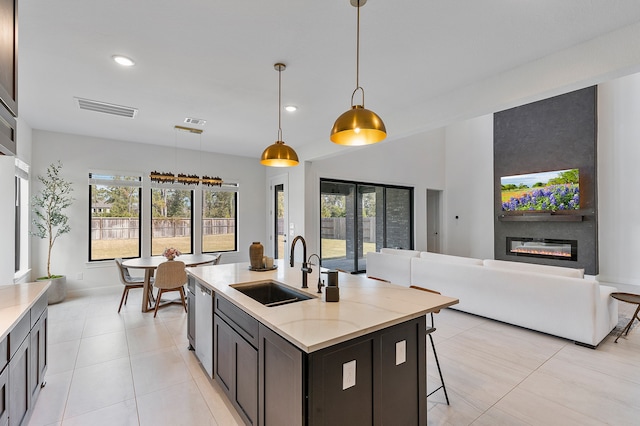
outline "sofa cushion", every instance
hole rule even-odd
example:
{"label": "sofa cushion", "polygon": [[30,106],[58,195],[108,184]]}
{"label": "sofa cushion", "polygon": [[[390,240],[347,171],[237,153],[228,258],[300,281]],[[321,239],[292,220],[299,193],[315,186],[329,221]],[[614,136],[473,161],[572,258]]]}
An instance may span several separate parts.
{"label": "sofa cushion", "polygon": [[382,248],[379,253],[411,257],[418,257],[420,254],[420,252],[415,250],[396,249],[390,248]]}
{"label": "sofa cushion", "polygon": [[383,253],[369,252],[366,254],[367,260],[367,277],[379,279],[403,286],[409,287],[411,279],[411,262],[412,258],[408,256],[398,255],[392,255]]}
{"label": "sofa cushion", "polygon": [[457,256],[428,252],[420,252],[420,258],[426,259],[441,263],[456,264],[479,265],[483,265],[483,260],[479,259]]}
{"label": "sofa cushion", "polygon": [[520,271],[525,272],[529,272],[577,278],[584,278],[584,269],[578,269],[563,267],[518,262],[487,259],[483,261],[485,267]]}

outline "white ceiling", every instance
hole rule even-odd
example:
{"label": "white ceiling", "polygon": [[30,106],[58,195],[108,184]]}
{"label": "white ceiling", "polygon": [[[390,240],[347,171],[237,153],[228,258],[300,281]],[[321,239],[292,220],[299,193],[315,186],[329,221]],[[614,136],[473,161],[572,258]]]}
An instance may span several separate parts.
{"label": "white ceiling", "polygon": [[[288,67],[282,74],[282,103],[298,105],[297,113],[282,112],[283,140],[298,151],[319,145],[315,152],[336,148],[328,139],[334,120],[350,107],[351,94],[355,87],[356,9],[346,0],[226,0],[56,0],[22,0],[19,13],[19,114],[31,128],[173,147],[178,139],[173,127],[189,117],[207,120],[202,137],[179,138],[186,148],[259,158],[264,148],[276,140],[278,119],[278,75],[272,64],[283,61]],[[361,10],[361,48],[360,83],[366,94],[366,107],[381,115],[387,127],[389,141],[434,127],[428,110],[420,111],[420,105],[506,72],[640,21],[640,0],[370,0]],[[73,97],[86,98],[140,109],[135,120],[78,109]],[[137,66],[123,69],[110,59],[116,53],[134,58]]]}

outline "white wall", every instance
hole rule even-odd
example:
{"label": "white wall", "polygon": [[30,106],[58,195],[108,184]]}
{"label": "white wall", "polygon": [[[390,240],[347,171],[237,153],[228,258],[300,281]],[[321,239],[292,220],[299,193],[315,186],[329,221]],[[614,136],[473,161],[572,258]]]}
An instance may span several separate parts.
{"label": "white wall", "polygon": [[320,244],[319,231],[319,183],[321,178],[327,178],[371,183],[400,185],[414,188],[415,248],[426,251],[427,243],[426,212],[426,189],[445,189],[445,163],[444,128],[426,133],[412,136],[399,140],[384,142],[366,147],[346,149],[341,156],[311,162],[307,175],[306,206],[312,206],[312,214],[307,225],[308,237],[312,252],[319,253]]}
{"label": "white wall", "polygon": [[[288,201],[288,215],[289,223],[285,224],[288,244],[295,238],[290,235],[290,230],[293,230],[294,235],[302,235],[308,242],[307,235],[311,234],[307,227],[308,221],[306,217],[312,210],[311,205],[309,205],[310,199],[305,195],[307,190],[305,183],[305,175],[309,165],[302,160],[297,166],[284,168],[276,167],[265,167],[263,166],[267,177],[266,181],[267,203],[267,213],[272,207],[271,193],[268,187],[270,179],[277,176],[285,176],[284,181],[287,181]],[[271,217],[267,214],[266,221],[266,234],[264,240],[268,242],[265,246],[265,254],[273,255],[272,241],[273,233],[273,226]],[[296,261],[302,262],[302,250],[296,248]],[[285,258],[288,260],[289,254],[285,252]]]}
{"label": "white wall", "polygon": [[[180,150],[176,156],[176,149],[171,148],[66,134],[33,130],[32,174],[32,192],[38,190],[36,176],[45,172],[48,165],[57,160],[62,161],[64,177],[73,183],[75,202],[68,211],[70,219],[71,232],[60,237],[55,246],[52,258],[52,273],[66,274],[70,290],[119,284],[114,262],[88,262],[89,226],[88,172],[93,171],[138,172],[144,175],[143,203],[148,202],[148,175],[151,170],[182,172],[189,174],[199,174],[218,175],[227,181],[240,183],[238,237],[238,253],[224,253],[223,263],[249,261],[248,249],[252,241],[261,240],[266,233],[264,218],[266,214],[264,185],[265,171],[256,159],[184,150]],[[34,237],[32,241],[32,256],[33,278],[43,275],[46,267],[46,242]],[[76,279],[82,273],[83,280]]]}
{"label": "white wall", "polygon": [[599,85],[598,96],[598,152],[599,250],[600,280],[615,283],[623,283],[640,285],[640,200],[640,169],[639,165],[640,153],[640,74],[636,74]]}
{"label": "white wall", "polygon": [[445,198],[443,251],[448,254],[480,258],[494,258],[493,186],[493,115],[486,115],[481,117],[457,123],[446,127],[446,167],[446,181]]}

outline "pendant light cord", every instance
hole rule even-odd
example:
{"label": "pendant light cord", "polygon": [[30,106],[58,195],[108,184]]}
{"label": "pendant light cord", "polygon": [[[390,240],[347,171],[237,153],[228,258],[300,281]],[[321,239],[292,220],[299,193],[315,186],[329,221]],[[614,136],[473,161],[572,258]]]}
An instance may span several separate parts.
{"label": "pendant light cord", "polygon": [[358,0],[357,15],[357,36],[356,57],[356,90],[360,87],[359,84],[359,61],[360,29],[360,1]]}
{"label": "pendant light cord", "polygon": [[359,84],[359,57],[360,35],[360,0],[358,0],[357,13],[357,21],[356,54],[356,87],[352,94],[351,101],[351,106],[354,107],[354,97],[357,91],[360,90],[362,94],[362,106],[364,109],[364,90]]}
{"label": "pendant light cord", "polygon": [[280,66],[278,70],[279,76],[279,86],[278,107],[278,141],[282,141],[281,117],[281,74],[282,70]]}

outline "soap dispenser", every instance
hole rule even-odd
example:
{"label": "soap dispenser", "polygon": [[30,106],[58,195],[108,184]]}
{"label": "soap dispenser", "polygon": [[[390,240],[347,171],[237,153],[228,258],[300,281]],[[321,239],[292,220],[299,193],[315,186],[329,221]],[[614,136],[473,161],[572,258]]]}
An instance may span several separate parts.
{"label": "soap dispenser", "polygon": [[329,270],[327,271],[322,271],[323,274],[327,274],[328,278],[328,283],[325,289],[325,302],[339,302],[338,272],[337,270]]}

